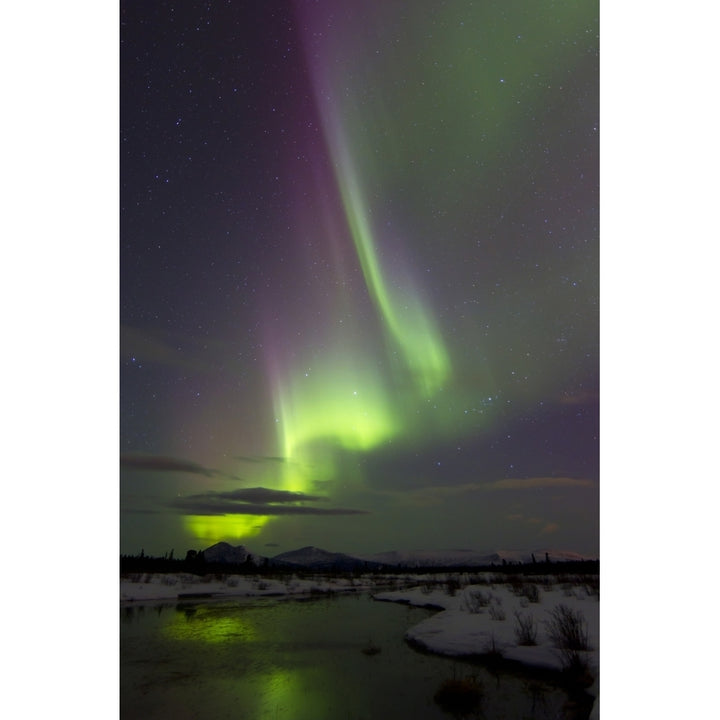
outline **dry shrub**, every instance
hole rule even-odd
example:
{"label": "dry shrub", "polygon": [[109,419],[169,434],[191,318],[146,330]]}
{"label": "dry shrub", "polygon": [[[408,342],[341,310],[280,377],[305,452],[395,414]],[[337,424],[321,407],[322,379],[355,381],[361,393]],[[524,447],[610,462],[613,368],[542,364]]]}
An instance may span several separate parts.
{"label": "dry shrub", "polygon": [[519,645],[526,646],[533,646],[537,644],[537,625],[532,613],[526,616],[516,610],[515,615],[516,621],[515,634]]}
{"label": "dry shrub", "polygon": [[466,590],[463,600],[466,608],[468,612],[475,614],[482,612],[482,609],[487,607],[490,603],[493,597],[490,593],[486,593],[480,590]]}
{"label": "dry shrub", "polygon": [[502,606],[498,603],[493,603],[488,609],[490,616],[493,620],[505,620],[506,616]]}
{"label": "dry shrub", "polygon": [[521,595],[526,598],[532,603],[539,603],[540,599],[538,586],[533,583],[523,585],[521,591]]}
{"label": "dry shrub", "polygon": [[547,633],[555,647],[560,650],[564,669],[577,683],[586,686],[592,683],[592,678],[584,652],[589,650],[587,622],[582,612],[573,610],[564,604],[560,604],[550,611],[551,619],[546,621]]}
{"label": "dry shrub", "polygon": [[455,575],[451,575],[447,577],[446,586],[446,590],[447,594],[451,597],[455,596],[457,591],[462,588],[462,584],[459,576]]}
{"label": "dry shrub", "polygon": [[550,611],[550,620],[546,621],[548,635],[557,648],[570,651],[589,650],[587,622],[582,612],[573,610],[564,604],[559,604]]}

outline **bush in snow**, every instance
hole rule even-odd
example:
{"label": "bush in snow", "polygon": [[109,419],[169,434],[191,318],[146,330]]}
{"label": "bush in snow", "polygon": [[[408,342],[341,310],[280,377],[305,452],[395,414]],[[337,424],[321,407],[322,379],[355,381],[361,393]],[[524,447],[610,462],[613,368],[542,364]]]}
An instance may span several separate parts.
{"label": "bush in snow", "polygon": [[492,620],[500,621],[504,621],[506,618],[506,614],[499,601],[496,602],[498,603],[494,603],[489,606],[489,613]]}
{"label": "bush in snow", "polygon": [[590,674],[586,658],[582,653],[589,650],[587,622],[582,612],[573,610],[564,604],[559,604],[550,612],[551,618],[546,623],[548,635],[555,646],[560,650],[565,670],[573,676],[577,682],[585,686],[592,684],[593,680]]}
{"label": "bush in snow", "polygon": [[533,646],[537,644],[537,625],[532,613],[526,616],[516,610],[515,615],[516,621],[515,634],[518,644],[524,646]]}
{"label": "bush in snow", "polygon": [[454,597],[456,593],[462,586],[459,576],[455,575],[451,575],[447,577],[446,586],[447,593],[450,597]]}
{"label": "bush in snow", "polygon": [[584,580],[585,589],[588,596],[595,597],[599,598],[599,594],[600,590],[599,585],[599,576],[590,576]]}
{"label": "bush in snow", "polygon": [[546,621],[547,632],[555,647],[564,650],[576,651],[589,649],[587,622],[582,612],[573,610],[564,604],[559,604],[550,611],[550,620]]}
{"label": "bush in snow", "polygon": [[464,578],[464,586],[470,585],[489,584],[486,576],[480,573],[473,573],[471,574],[467,573]]}
{"label": "bush in snow", "polygon": [[517,596],[532,603],[540,603],[540,595],[538,585],[535,583],[531,583],[525,582],[521,576],[515,576],[517,577],[512,577],[507,581],[513,593]]}
{"label": "bush in snow", "polygon": [[475,614],[482,612],[482,609],[486,607],[490,604],[492,597],[490,593],[485,593],[480,590],[467,590],[464,595],[464,605],[468,612]]}
{"label": "bush in snow", "polygon": [[491,665],[496,663],[502,660],[502,652],[493,632],[491,632],[489,642],[486,643],[485,652],[485,656]]}
{"label": "bush in snow", "polygon": [[521,589],[520,593],[523,597],[527,598],[529,602],[534,603],[539,603],[540,599],[538,585],[531,583],[529,584],[524,584]]}

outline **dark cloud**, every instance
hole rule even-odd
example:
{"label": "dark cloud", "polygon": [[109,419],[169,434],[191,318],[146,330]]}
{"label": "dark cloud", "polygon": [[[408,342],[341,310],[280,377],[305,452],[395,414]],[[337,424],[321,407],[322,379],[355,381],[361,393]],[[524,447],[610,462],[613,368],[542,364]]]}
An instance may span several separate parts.
{"label": "dark cloud", "polygon": [[243,462],[252,463],[263,463],[267,462],[278,463],[282,463],[286,462],[286,458],[282,457],[274,456],[235,456],[235,459]]}
{"label": "dark cloud", "polygon": [[131,455],[120,455],[120,466],[122,467],[140,470],[164,472],[180,472],[203,475],[207,477],[213,477],[219,472],[189,461],[175,458],[159,456]]}
{"label": "dark cloud", "polygon": [[541,535],[550,534],[556,533],[561,527],[556,523],[549,523],[543,527],[540,532]]}
{"label": "dark cloud", "polygon": [[590,479],[580,478],[558,477],[534,477],[530,478],[505,478],[487,483],[482,486],[486,490],[510,490],[570,488],[580,488],[593,487],[594,483]]}
{"label": "dark cloud", "polygon": [[221,515],[232,514],[255,515],[343,515],[366,514],[366,511],[343,508],[319,508],[311,506],[290,504],[288,503],[327,501],[327,498],[298,492],[284,491],[258,487],[224,492],[209,492],[176,498],[167,505],[180,510],[185,514],[206,515]]}
{"label": "dark cloud", "polygon": [[182,459],[162,456],[136,455],[126,454],[120,456],[120,464],[121,468],[155,472],[174,472],[195,474],[207,477],[224,477],[243,483],[243,479],[233,474],[227,473],[216,469],[208,468],[196,463]]}
{"label": "dark cloud", "polygon": [[168,505],[182,510],[184,514],[199,515],[255,515],[266,516],[289,515],[345,515],[368,514],[367,511],[343,508],[320,508],[309,506],[277,505],[221,502],[197,500],[186,498],[173,501]]}
{"label": "dark cloud", "polygon": [[309,495],[305,493],[270,489],[262,487],[256,487],[252,488],[239,489],[223,492],[204,493],[200,495],[189,497],[211,497],[223,500],[227,500],[241,502],[251,502],[260,504],[275,503],[285,503],[315,501],[327,501],[328,498],[315,495]]}

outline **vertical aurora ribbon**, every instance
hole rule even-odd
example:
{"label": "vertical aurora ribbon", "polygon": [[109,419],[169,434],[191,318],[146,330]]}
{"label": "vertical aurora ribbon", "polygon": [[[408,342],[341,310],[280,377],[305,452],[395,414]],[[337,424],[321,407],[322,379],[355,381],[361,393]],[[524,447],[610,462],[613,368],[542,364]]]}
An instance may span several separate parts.
{"label": "vertical aurora ribbon", "polygon": [[[315,234],[331,256],[339,241],[349,243],[355,262],[365,283],[341,304],[366,305],[369,298],[376,318],[357,320],[355,327],[341,326],[336,303],[330,301],[316,311],[320,321],[330,332],[325,334],[325,347],[308,362],[296,360],[313,354],[306,348],[294,348],[290,353],[296,362],[284,365],[275,357],[271,361],[279,450],[288,461],[283,486],[291,490],[306,490],[310,482],[336,478],[335,451],[367,451],[414,428],[417,407],[441,391],[451,375],[450,358],[429,307],[411,278],[412,273],[406,265],[391,262],[389,243],[397,243],[400,238],[383,236],[372,220],[373,213],[347,130],[354,126],[347,116],[353,104],[346,96],[362,89],[349,87],[343,89],[326,69],[338,64],[337,45],[321,43],[307,54],[309,73],[332,174],[325,173],[324,181],[335,188],[328,193],[341,201],[333,213],[342,220],[328,233],[333,224],[315,221]],[[322,33],[312,32],[334,14],[326,7],[327,14],[308,13],[308,36],[321,37]],[[342,68],[360,60],[350,54],[342,57]],[[340,36],[351,31],[349,25],[338,29]]]}
{"label": "vertical aurora ribbon", "polygon": [[400,372],[409,371],[416,389],[422,398],[430,397],[440,390],[450,374],[450,360],[445,346],[429,309],[422,301],[418,292],[404,279],[405,287],[394,289],[388,281],[378,255],[376,237],[369,219],[370,215],[348,146],[344,139],[341,126],[330,107],[320,111],[324,121],[326,137],[335,166],[337,183],[340,190],[345,214],[369,294],[373,301],[388,336],[390,351],[399,350],[403,363],[398,369]]}

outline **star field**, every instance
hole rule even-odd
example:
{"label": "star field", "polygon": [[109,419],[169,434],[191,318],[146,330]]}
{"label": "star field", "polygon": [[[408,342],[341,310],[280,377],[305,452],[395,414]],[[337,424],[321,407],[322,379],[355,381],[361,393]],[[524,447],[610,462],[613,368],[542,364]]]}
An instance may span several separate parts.
{"label": "star field", "polygon": [[598,7],[596,3],[348,2],[288,2],[160,3],[120,2],[121,552],[164,552],[172,547],[204,547],[221,540],[263,551],[265,543],[287,550],[309,544],[349,553],[427,547],[560,547],[589,555],[598,553],[598,234]]}

